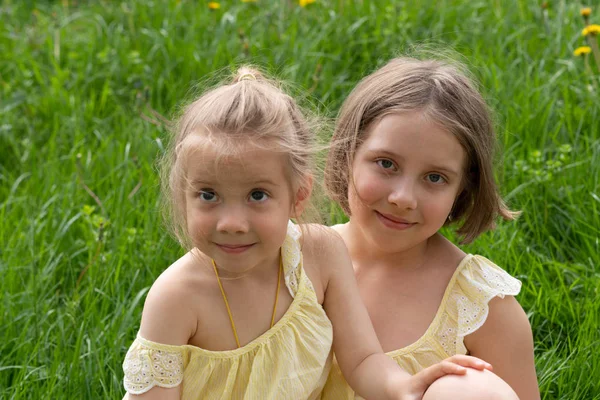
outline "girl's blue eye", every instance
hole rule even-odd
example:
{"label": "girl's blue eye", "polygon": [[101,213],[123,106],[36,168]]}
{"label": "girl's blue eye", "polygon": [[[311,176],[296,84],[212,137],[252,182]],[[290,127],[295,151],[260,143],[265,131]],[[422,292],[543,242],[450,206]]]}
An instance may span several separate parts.
{"label": "girl's blue eye", "polygon": [[250,200],[254,202],[262,202],[268,199],[268,194],[261,190],[255,190],[250,193]]}
{"label": "girl's blue eye", "polygon": [[219,199],[218,198],[215,192],[208,190],[201,190],[199,193],[199,198],[204,201],[207,202],[215,202]]}
{"label": "girl's blue eye", "polygon": [[385,159],[381,159],[376,161],[377,165],[386,170],[392,169],[394,168],[394,164],[391,160]]}
{"label": "girl's blue eye", "polygon": [[437,184],[439,184],[446,183],[446,179],[441,175],[439,174],[433,173],[427,175],[427,180],[432,183]]}

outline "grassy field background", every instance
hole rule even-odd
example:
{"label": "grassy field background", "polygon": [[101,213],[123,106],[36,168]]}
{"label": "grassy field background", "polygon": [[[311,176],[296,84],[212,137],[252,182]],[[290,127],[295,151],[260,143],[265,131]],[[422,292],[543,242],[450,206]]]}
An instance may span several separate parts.
{"label": "grassy field background", "polygon": [[[145,294],[156,276],[182,252],[162,226],[158,208],[158,183],[155,161],[162,151],[168,134],[162,116],[169,118],[198,82],[214,71],[250,61],[312,94],[324,116],[334,117],[342,101],[360,78],[403,50],[420,43],[436,43],[439,48],[452,47],[466,58],[497,115],[499,137],[504,151],[497,170],[502,190],[511,207],[524,211],[518,222],[504,223],[465,249],[487,256],[524,282],[519,298],[533,325],[538,376],[543,399],[600,399],[600,305],[598,289],[600,284],[600,135],[598,95],[600,74],[592,59],[574,58],[573,49],[586,43],[581,34],[583,22],[578,1],[548,1],[545,9],[539,1],[511,0],[427,1],[319,0],[303,8],[293,1],[224,1],[212,12],[205,1],[39,1],[3,0],[0,8],[0,399],[90,399],[123,397],[121,361],[137,330]],[[332,207],[328,222],[342,221],[343,216]],[[591,22],[600,23],[600,8],[592,10]]]}

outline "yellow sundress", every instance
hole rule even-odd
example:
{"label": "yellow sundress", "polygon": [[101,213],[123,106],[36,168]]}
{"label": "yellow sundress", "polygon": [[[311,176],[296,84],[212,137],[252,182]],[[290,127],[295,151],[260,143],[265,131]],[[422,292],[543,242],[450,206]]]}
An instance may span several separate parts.
{"label": "yellow sundress", "polygon": [[155,386],[170,388],[182,384],[182,400],[207,399],[319,399],[331,366],[331,351],[333,336],[332,325],[318,301],[313,287],[302,266],[302,255],[299,241],[301,233],[298,227],[290,222],[282,250],[282,258],[285,284],[294,299],[281,319],[269,330],[248,344],[238,349],[225,351],[211,351],[190,345],[175,346],[152,342],[138,336],[129,349],[123,364],[124,374],[124,386],[128,393],[143,394]]}
{"label": "yellow sundress", "polygon": [[[448,284],[441,303],[433,320],[423,336],[409,346],[387,353],[392,358],[406,371],[413,374],[456,354],[468,354],[464,342],[464,337],[481,328],[487,317],[489,309],[488,302],[496,296],[503,298],[506,294],[514,296],[520,292],[521,282],[487,259],[478,255],[467,255],[459,264]],[[322,395],[322,399],[329,400],[361,399],[347,384],[334,358],[333,365]]]}

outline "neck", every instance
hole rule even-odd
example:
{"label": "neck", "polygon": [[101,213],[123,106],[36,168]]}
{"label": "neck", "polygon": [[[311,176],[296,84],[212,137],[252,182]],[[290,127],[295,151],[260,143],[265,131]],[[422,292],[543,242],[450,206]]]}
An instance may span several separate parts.
{"label": "neck", "polygon": [[400,250],[399,251],[387,249],[372,241],[364,232],[360,226],[353,225],[352,222],[348,222],[344,237],[352,259],[356,272],[363,266],[388,268],[401,269],[411,269],[423,265],[428,253],[429,243],[437,234],[430,238],[412,247]]}
{"label": "neck", "polygon": [[[259,261],[258,263],[246,269],[238,271],[224,268],[215,260],[216,267],[219,275],[219,278],[224,281],[229,280],[229,281],[243,279],[255,279],[264,280],[265,278],[270,276],[279,269],[280,263],[280,254],[278,251],[276,254]],[[198,253],[204,257],[206,257],[210,268],[211,274],[214,275],[212,264],[212,259],[206,256],[196,249],[193,249]]]}

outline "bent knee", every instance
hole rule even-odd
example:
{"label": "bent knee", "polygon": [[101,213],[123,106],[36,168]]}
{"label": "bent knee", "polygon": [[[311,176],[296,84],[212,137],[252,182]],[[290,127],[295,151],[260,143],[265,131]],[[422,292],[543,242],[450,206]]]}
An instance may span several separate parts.
{"label": "bent knee", "polygon": [[464,400],[519,400],[513,389],[503,380],[492,372],[486,370],[482,371],[471,369],[467,369],[466,375],[447,375],[435,381],[428,389],[423,397],[423,400],[455,400],[459,399]]}

